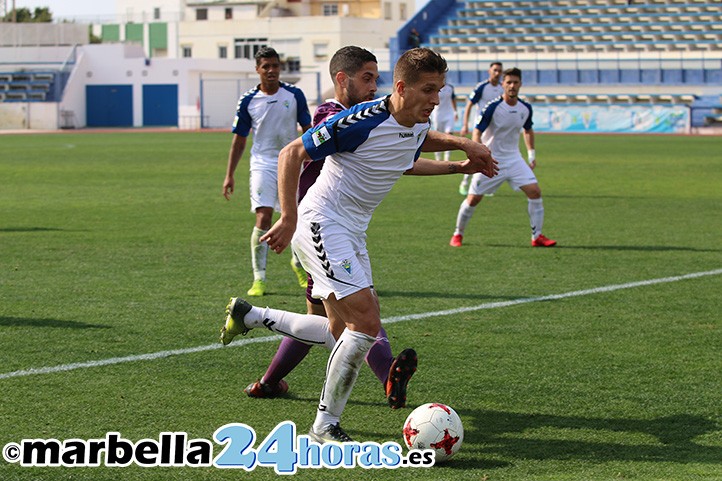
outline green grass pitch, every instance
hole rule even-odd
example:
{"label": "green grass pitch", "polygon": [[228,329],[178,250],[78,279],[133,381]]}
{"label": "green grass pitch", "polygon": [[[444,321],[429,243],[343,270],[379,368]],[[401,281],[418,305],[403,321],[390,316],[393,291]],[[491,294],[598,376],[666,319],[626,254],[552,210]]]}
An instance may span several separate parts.
{"label": "green grass pitch", "polygon": [[[506,187],[481,203],[467,229],[463,249],[448,247],[461,197],[457,192],[459,177],[403,177],[374,215],[368,242],[384,320],[419,314],[418,318],[387,325],[394,352],[412,346],[419,352],[419,369],[409,385],[409,407],[429,402],[447,402],[461,415],[466,431],[465,445],[450,464],[429,469],[301,470],[291,479],[322,480],[712,480],[722,480],[722,272],[722,245],[722,138],[674,136],[537,136],[538,174],[546,205],[545,233],[560,243],[554,249],[531,249],[524,196]],[[0,136],[0,447],[26,439],[93,439],[115,430],[133,442],[174,430],[207,440],[223,424],[240,421],[253,427],[261,439],[282,420],[293,420],[303,434],[313,421],[328,352],[318,348],[287,379],[292,389],[286,399],[250,400],[240,390],[263,373],[279,341],[268,341],[98,366],[92,362],[214,345],[227,301],[250,287],[249,237],[253,220],[248,201],[247,156],[239,168],[235,195],[229,203],[220,195],[231,134],[212,133],[76,133]],[[276,479],[271,467],[250,472],[209,468],[29,468],[0,460],[0,480],[201,480]],[[363,368],[342,421],[350,435],[360,441],[401,441],[401,426],[410,409],[393,411],[387,408],[381,387],[368,368]],[[258,303],[301,312],[306,306],[285,254],[269,256],[269,294]],[[86,362],[76,369],[29,374],[27,370],[71,365]],[[593,292],[589,290],[667,278],[665,282]],[[439,316],[424,313],[487,305],[483,308]],[[525,302],[514,301],[577,292],[572,296]],[[258,329],[247,336],[254,339],[272,334]]]}

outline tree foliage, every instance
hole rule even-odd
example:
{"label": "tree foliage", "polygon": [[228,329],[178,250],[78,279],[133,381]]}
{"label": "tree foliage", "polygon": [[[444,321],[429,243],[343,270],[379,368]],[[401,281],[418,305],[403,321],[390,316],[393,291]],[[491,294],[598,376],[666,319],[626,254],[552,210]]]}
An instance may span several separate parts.
{"label": "tree foliage", "polygon": [[[21,8],[15,9],[15,21],[18,23],[48,23],[53,21],[52,13],[48,7],[36,7],[32,13],[29,8]],[[3,16],[3,21],[8,22],[13,22],[13,13],[12,11]]]}

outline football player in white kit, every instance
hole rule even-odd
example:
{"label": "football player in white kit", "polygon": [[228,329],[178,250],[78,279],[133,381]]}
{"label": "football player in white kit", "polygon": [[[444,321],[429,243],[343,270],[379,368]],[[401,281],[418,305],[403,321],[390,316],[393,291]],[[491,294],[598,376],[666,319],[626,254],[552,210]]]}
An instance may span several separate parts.
{"label": "football player in white kit", "polygon": [[[476,207],[485,195],[495,192],[503,182],[508,182],[514,190],[522,190],[528,198],[528,211],[532,232],[531,245],[535,247],[552,247],[557,242],[542,235],[544,212],[541,191],[533,171],[536,166],[531,105],[518,98],[522,74],[518,68],[505,70],[503,82],[504,93],[502,97],[487,104],[477,124],[472,137],[474,141],[481,142],[490,148],[493,156],[499,163],[499,175],[491,178],[476,174],[472,178],[469,194],[461,204],[457,217],[456,229],[450,241],[450,246],[461,247],[465,228],[470,220]],[[523,135],[528,155],[528,166],[519,150],[519,132],[523,128]]]}
{"label": "football player in white kit", "polygon": [[[260,77],[260,84],[241,95],[232,129],[234,134],[228,158],[228,164],[222,192],[228,201],[235,187],[234,173],[243,153],[249,133],[253,129],[253,139],[250,158],[250,188],[251,210],[256,213],[256,220],[251,237],[251,256],[254,280],[247,294],[251,296],[263,296],[266,289],[267,244],[258,241],[271,227],[273,211],[278,209],[277,173],[278,165],[278,155],[281,149],[298,137],[296,124],[300,125],[305,133],[311,126],[311,117],[304,94],[301,90],[280,80],[280,60],[277,52],[269,47],[264,47],[255,54],[256,70]],[[306,274],[298,260],[294,256],[291,260],[291,265],[302,287],[306,286]]]}
{"label": "football player in white kit", "polygon": [[[491,62],[488,72],[488,79],[477,84],[469,96],[464,111],[460,135],[464,136],[469,133],[468,125],[471,111],[473,105],[477,105],[477,111],[479,116],[487,103],[501,96],[504,91],[501,84],[502,62]],[[465,175],[462,179],[459,188],[459,194],[466,196],[468,193],[468,189],[471,179],[471,175]]]}
{"label": "football player in white kit", "polygon": [[[275,252],[281,253],[290,243],[314,281],[313,294],[323,300],[328,316],[342,322],[346,327],[337,342],[328,330],[328,318],[252,306],[240,298],[231,298],[222,335],[229,339],[252,328],[265,327],[275,332],[312,344],[324,345],[331,350],[316,419],[309,434],[317,442],[343,442],[352,440],[340,426],[340,418],[349,397],[365,355],[374,342],[381,327],[379,302],[374,292],[371,266],[366,244],[366,230],[374,211],[402,174],[433,175],[482,172],[493,177],[498,169],[487,147],[471,140],[430,130],[429,117],[439,101],[438,93],[445,83],[446,61],[431,49],[417,48],[405,52],[395,65],[393,92],[381,99],[356,105],[319,124],[282,150],[279,159],[279,190],[282,212],[280,218],[263,238]],[[299,174],[303,161],[325,159],[325,163],[320,175],[297,208],[296,201]],[[461,149],[469,158],[460,162],[446,162],[420,157],[421,151],[432,152]]]}
{"label": "football player in white kit", "polygon": [[[439,105],[433,111],[431,117],[431,124],[433,129],[447,134],[453,131],[455,121],[458,117],[456,109],[456,98],[453,86],[447,83],[439,92]],[[450,160],[451,151],[445,151],[443,154],[443,160],[448,161]],[[442,152],[435,152],[435,160],[442,160],[442,156]]]}

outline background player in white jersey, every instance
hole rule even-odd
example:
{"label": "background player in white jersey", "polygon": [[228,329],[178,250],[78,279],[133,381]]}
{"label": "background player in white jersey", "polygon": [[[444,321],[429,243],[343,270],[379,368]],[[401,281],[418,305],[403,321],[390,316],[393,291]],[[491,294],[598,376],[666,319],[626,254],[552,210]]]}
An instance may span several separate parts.
{"label": "background player in white jersey", "polygon": [[[433,129],[445,133],[452,133],[455,122],[458,117],[456,109],[456,98],[453,86],[447,83],[439,92],[439,105],[433,111],[431,117],[431,124]],[[443,160],[449,161],[451,152],[447,151],[443,153]],[[436,160],[442,160],[442,152],[435,152],[435,156]]]}
{"label": "background player in white jersey", "polygon": [[[501,76],[503,67],[501,62],[491,62],[488,72],[488,79],[477,84],[468,97],[467,102],[465,106],[460,134],[464,136],[469,133],[468,125],[471,111],[473,106],[477,104],[477,111],[479,116],[487,103],[502,95],[504,91],[501,82]],[[471,176],[465,175],[462,179],[459,188],[460,195],[467,195]]]}
{"label": "background player in white jersey", "polygon": [[[402,174],[430,175],[483,172],[490,176],[496,175],[496,164],[487,148],[466,138],[430,131],[429,116],[438,102],[438,92],[445,83],[446,61],[427,47],[407,50],[395,65],[393,92],[385,98],[356,105],[318,125],[282,150],[279,159],[279,189],[282,211],[281,217],[263,238],[275,252],[280,253],[291,243],[314,280],[313,294],[322,298],[329,317],[339,319],[346,327],[337,342],[328,331],[328,319],[318,316],[254,307],[238,297],[230,301],[223,335],[229,338],[257,327],[266,327],[273,331],[313,344],[333,346],[327,367],[326,378],[311,435],[316,441],[350,441],[349,437],[340,426],[340,417],[349,397],[365,355],[374,342],[381,327],[379,302],[374,292],[370,261],[366,245],[366,231],[374,211]],[[299,172],[304,161],[324,159],[325,164],[318,179],[297,208],[296,201]],[[433,152],[462,149],[469,158],[460,162],[444,162],[420,157],[421,151]]]}
{"label": "background player in white jersey", "polygon": [[[227,200],[233,192],[235,184],[234,174],[243,153],[249,133],[253,129],[253,141],[250,158],[250,188],[251,208],[256,214],[256,220],[251,237],[251,254],[254,282],[247,294],[251,296],[263,296],[266,288],[266,270],[268,246],[258,240],[271,228],[273,211],[278,209],[277,173],[278,165],[278,155],[281,149],[298,137],[296,124],[300,125],[305,133],[311,126],[311,118],[304,93],[298,88],[280,81],[280,60],[276,50],[265,46],[256,53],[256,70],[260,78],[260,84],[242,95],[238,103],[237,111],[232,130],[234,134],[228,158],[228,164],[222,192]],[[297,259],[292,258],[291,265],[302,287],[306,287],[306,275]]]}
{"label": "background player in white jersey", "polygon": [[[490,103],[485,107],[473,134],[473,141],[482,142],[490,148],[494,157],[499,163],[499,175],[491,179],[477,174],[473,176],[469,194],[461,204],[457,217],[456,229],[450,241],[450,246],[461,247],[464,230],[472,216],[476,207],[484,195],[495,192],[503,182],[508,182],[514,190],[522,190],[528,198],[528,210],[532,234],[531,245],[535,247],[550,247],[555,245],[556,241],[546,238],[542,233],[544,213],[541,191],[533,170],[536,166],[534,143],[534,136],[531,105],[517,97],[522,83],[522,72],[517,68],[505,70],[503,82],[504,93],[502,97]],[[519,150],[519,132],[522,127],[525,144],[527,149],[529,165],[525,162]]]}

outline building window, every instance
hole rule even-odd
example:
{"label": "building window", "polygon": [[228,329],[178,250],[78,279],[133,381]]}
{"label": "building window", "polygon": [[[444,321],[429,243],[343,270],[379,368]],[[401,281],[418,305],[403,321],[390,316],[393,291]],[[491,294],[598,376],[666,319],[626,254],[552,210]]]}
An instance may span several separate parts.
{"label": "building window", "polygon": [[219,58],[223,59],[227,58],[227,46],[219,46],[218,49],[218,54]]}
{"label": "building window", "polygon": [[182,57],[185,58],[191,58],[192,56],[192,48],[189,46],[183,46],[182,49]]}
{"label": "building window", "polygon": [[318,60],[325,60],[328,56],[328,43],[315,43],[313,46],[314,57]]}
{"label": "building window", "polygon": [[231,8],[225,8],[225,19],[232,19],[233,17],[233,9]]}
{"label": "building window", "polygon": [[286,71],[290,73],[300,72],[300,59],[291,57],[286,60],[285,64],[286,68]]}
{"label": "building window", "polygon": [[400,9],[400,20],[404,21],[407,20],[407,6],[405,3],[401,3],[400,5],[399,3]]}
{"label": "building window", "polygon": [[387,20],[391,20],[392,18],[392,4],[389,2],[384,2],[384,19]]}
{"label": "building window", "polygon": [[208,18],[208,9],[206,8],[199,8],[197,9],[196,10],[196,20],[207,20]]}
{"label": "building window", "polygon": [[323,6],[323,15],[326,16],[337,16],[338,14],[338,4],[334,3],[324,3]]}
{"label": "building window", "polygon": [[241,58],[249,59],[253,60],[256,53],[263,47],[268,45],[268,38],[236,38],[234,41],[234,58],[238,59]]}
{"label": "building window", "polygon": [[159,20],[161,17],[161,9],[157,7],[153,9],[153,19],[155,20]]}

